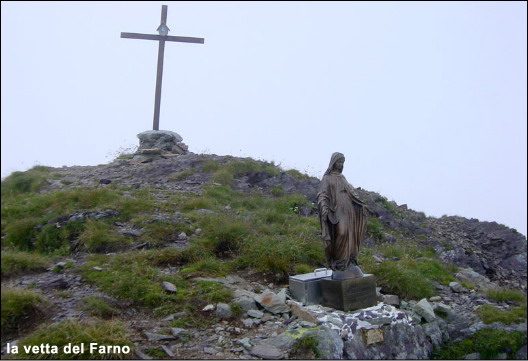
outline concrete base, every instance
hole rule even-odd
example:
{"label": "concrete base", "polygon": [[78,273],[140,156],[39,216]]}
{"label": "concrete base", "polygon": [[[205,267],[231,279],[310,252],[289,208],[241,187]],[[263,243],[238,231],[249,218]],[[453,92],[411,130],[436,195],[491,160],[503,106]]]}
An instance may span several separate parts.
{"label": "concrete base", "polygon": [[350,311],[373,306],[377,304],[375,276],[371,274],[366,274],[362,277],[341,280],[327,279],[321,279],[322,305],[345,311]]}

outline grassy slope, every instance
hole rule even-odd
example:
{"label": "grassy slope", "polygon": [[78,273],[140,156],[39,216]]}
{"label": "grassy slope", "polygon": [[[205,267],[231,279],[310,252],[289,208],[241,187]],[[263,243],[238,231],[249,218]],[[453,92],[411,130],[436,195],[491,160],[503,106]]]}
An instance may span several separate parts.
{"label": "grassy slope", "polygon": [[[56,177],[48,167],[36,167],[26,172],[16,172],[2,182],[2,277],[11,277],[23,272],[42,271],[53,259],[70,254],[72,244],[78,244],[82,250],[92,254],[78,271],[85,280],[98,286],[102,291],[159,315],[184,310],[188,312],[187,325],[206,325],[213,321],[201,319],[199,310],[209,302],[230,302],[231,292],[216,283],[190,280],[197,276],[217,276],[248,269],[286,281],[289,274],[306,273],[325,265],[324,253],[317,216],[307,217],[299,216],[299,208],[313,206],[303,195],[285,195],[280,187],[275,187],[270,194],[236,192],[230,186],[236,178],[249,172],[267,172],[273,175],[281,174],[277,168],[254,161],[244,160],[221,165],[213,161],[202,162],[200,170],[193,168],[178,175],[178,181],[197,171],[211,174],[211,184],[204,187],[201,195],[186,193],[165,193],[165,200],[158,200],[159,189],[130,189],[114,185],[104,188],[78,188],[41,194],[37,192],[46,179]],[[435,295],[434,281],[446,284],[454,280],[455,267],[441,263],[430,249],[423,247],[420,238],[406,239],[398,235],[398,244],[382,243],[381,232],[392,232],[371,217],[367,234],[374,242],[374,247],[361,249],[360,261],[364,271],[376,274],[379,285],[404,299],[418,299]],[[49,221],[76,211],[107,210],[118,210],[119,216],[81,222],[72,222],[60,227]],[[116,233],[115,221],[143,229],[143,234],[135,240]],[[188,247],[184,249],[165,247],[166,243],[173,242],[182,231],[191,236]],[[176,285],[179,291],[175,296],[164,292],[161,287],[161,281],[168,281]],[[109,310],[92,299],[93,315],[102,317]],[[152,248],[147,250],[130,250],[130,245],[148,242]],[[161,269],[171,266],[180,270],[177,276],[160,273]],[[375,262],[373,255],[384,256],[384,262]],[[305,176],[295,171],[288,172],[302,180]],[[176,220],[172,215],[176,210],[180,213]],[[108,252],[118,252],[114,255],[104,255]]]}

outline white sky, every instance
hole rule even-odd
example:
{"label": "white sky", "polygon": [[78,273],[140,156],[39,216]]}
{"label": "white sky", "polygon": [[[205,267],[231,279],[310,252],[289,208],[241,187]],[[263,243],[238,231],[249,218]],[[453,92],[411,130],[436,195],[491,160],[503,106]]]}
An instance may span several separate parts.
{"label": "white sky", "polygon": [[179,133],[192,152],[251,157],[271,161],[321,177],[333,152],[340,151],[347,157],[344,174],[352,185],[376,192],[430,216],[455,215],[502,223],[527,234],[527,2],[170,2],[1,2],[1,84],[2,176],[40,164],[49,166],[96,165],[110,162],[121,150],[138,145],[136,134],[152,128],[158,42],[120,38],[120,32],[156,33],[163,3],[168,6],[169,35],[205,37],[205,45],[166,42],[160,128]]}

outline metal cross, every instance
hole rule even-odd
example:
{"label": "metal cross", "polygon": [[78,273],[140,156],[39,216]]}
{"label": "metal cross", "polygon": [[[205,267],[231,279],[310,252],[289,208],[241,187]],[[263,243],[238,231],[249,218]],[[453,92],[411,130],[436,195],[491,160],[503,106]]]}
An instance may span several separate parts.
{"label": "metal cross", "polygon": [[155,100],[153,130],[159,130],[159,120],[162,82],[163,66],[164,53],[165,45],[165,41],[169,41],[204,44],[204,39],[191,37],[169,36],[167,34],[169,30],[166,24],[167,14],[167,5],[162,5],[161,23],[157,30],[159,31],[160,35],[129,33],[121,32],[121,38],[152,40],[158,40],[159,42],[158,60],[157,69]]}

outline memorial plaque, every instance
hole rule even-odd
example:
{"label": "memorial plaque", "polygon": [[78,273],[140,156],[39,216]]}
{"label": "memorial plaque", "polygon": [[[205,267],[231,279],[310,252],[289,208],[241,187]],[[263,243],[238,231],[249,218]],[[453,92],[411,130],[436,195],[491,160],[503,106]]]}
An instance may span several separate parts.
{"label": "memorial plaque", "polygon": [[345,311],[350,311],[373,306],[377,304],[375,276],[371,274],[366,274],[362,277],[338,280],[332,279],[321,279],[322,305]]}

